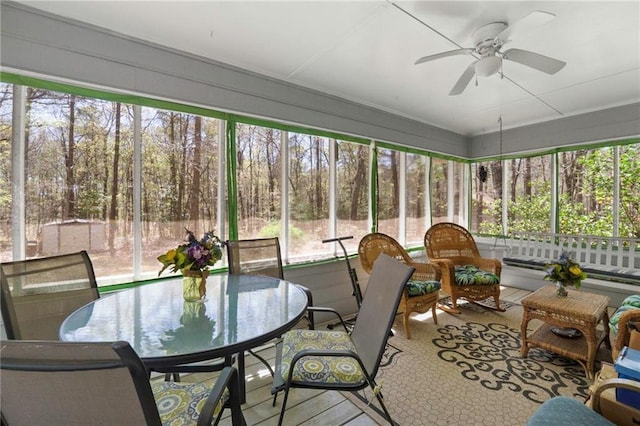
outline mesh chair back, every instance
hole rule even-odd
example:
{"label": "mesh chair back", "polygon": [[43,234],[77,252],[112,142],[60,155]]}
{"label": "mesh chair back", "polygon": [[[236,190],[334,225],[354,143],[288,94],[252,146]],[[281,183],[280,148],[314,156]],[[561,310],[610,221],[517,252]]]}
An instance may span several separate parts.
{"label": "mesh chair back", "polygon": [[0,264],[0,282],[2,294],[1,308],[8,339],[31,340],[58,340],[58,331],[61,324],[70,313],[99,297],[93,266],[86,251],[76,253]]}
{"label": "mesh chair back", "polygon": [[232,240],[226,241],[230,274],[240,274],[263,275],[283,279],[284,277],[280,247],[278,238],[273,238],[238,240]]}
{"label": "mesh chair back", "polygon": [[146,371],[140,359],[126,342],[106,343],[75,343],[48,341],[2,341],[0,350],[2,379],[0,385],[0,409],[4,420],[11,426],[46,424],[63,425],[107,424],[112,425],[161,425],[160,419]]}
{"label": "mesh chair back", "polygon": [[481,257],[475,241],[473,237],[468,230],[461,226],[454,223],[445,222],[435,224],[427,230],[424,240],[426,254],[430,259],[443,258],[470,257]]}
{"label": "mesh chair back", "polygon": [[395,260],[385,254],[381,253],[375,262],[357,318],[351,337],[366,370],[371,377],[375,377],[383,355],[404,287],[415,269],[401,262]]}

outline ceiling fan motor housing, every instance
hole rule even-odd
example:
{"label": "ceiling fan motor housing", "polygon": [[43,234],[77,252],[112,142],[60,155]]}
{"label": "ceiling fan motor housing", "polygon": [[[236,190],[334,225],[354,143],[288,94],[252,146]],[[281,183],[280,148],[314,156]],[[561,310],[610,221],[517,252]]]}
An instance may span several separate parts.
{"label": "ceiling fan motor housing", "polygon": [[475,47],[479,50],[482,48],[492,46],[497,49],[500,47],[493,46],[494,41],[499,34],[506,29],[508,25],[503,22],[495,22],[483,26],[477,29],[472,35],[472,40]]}

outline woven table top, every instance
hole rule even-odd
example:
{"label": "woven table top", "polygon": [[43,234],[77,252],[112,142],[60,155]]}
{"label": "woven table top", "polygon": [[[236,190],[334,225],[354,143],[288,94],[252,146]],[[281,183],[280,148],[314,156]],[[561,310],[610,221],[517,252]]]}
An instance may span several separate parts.
{"label": "woven table top", "polygon": [[568,297],[561,297],[556,294],[556,286],[548,285],[539,289],[522,300],[522,306],[526,309],[532,309],[554,313],[563,314],[578,320],[586,320],[590,322],[597,322],[598,320],[607,309],[610,300],[609,297],[577,290],[568,289]]}

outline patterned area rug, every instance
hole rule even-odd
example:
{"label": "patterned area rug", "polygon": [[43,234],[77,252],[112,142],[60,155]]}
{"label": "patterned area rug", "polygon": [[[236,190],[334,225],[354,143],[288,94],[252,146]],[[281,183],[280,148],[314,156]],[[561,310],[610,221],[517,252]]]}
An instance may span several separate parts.
{"label": "patterned area rug", "polygon": [[[495,312],[463,301],[458,304],[463,314],[452,315],[439,310],[437,326],[429,315],[411,316],[412,340],[405,339],[399,316],[394,325],[395,335],[390,338],[383,365],[378,374],[377,379],[392,417],[399,425],[464,425],[509,425],[524,424],[541,403],[555,395],[563,395],[585,400],[591,383],[578,363],[540,349],[530,349],[527,359],[520,356],[520,323],[523,307],[506,302],[500,302],[507,312]],[[373,397],[368,390],[360,398],[365,404]],[[377,402],[372,402],[370,408],[377,409]],[[531,327],[537,327],[537,323],[532,322]]]}

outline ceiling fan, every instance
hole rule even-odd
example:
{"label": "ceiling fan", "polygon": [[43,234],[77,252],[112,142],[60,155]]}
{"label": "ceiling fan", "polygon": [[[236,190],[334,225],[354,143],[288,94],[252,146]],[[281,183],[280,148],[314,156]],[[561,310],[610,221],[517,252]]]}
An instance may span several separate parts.
{"label": "ceiling fan", "polygon": [[508,37],[514,32],[521,33],[543,24],[553,19],[556,15],[541,11],[535,11],[510,25],[504,22],[494,22],[483,26],[474,31],[471,38],[474,44],[473,48],[462,48],[423,57],[416,61],[415,65],[450,56],[470,54],[477,59],[467,67],[448,95],[458,95],[462,93],[475,75],[486,77],[496,74],[501,69],[503,60],[508,60],[519,63],[549,74],[554,74],[563,68],[566,64],[565,62],[526,50],[516,49],[501,50],[504,45],[511,41]]}

